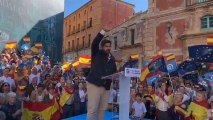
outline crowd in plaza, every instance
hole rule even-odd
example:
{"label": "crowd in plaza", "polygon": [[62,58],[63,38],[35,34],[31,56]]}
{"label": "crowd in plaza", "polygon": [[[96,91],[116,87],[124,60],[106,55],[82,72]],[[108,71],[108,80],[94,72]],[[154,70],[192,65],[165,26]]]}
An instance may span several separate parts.
{"label": "crowd in plaza", "polygon": [[[53,120],[67,118],[87,113],[87,103],[88,99],[87,90],[87,83],[86,79],[88,72],[83,71],[81,68],[75,68],[70,64],[69,69],[64,70],[60,64],[51,65],[49,58],[41,54],[34,55],[31,58],[27,57],[25,52],[21,52],[16,49],[4,49],[0,55],[0,60],[1,64],[0,71],[1,76],[0,79],[0,120],[14,120],[27,119],[30,115],[34,119],[41,119],[46,117]],[[210,90],[205,88],[199,84],[194,84],[192,80],[186,80],[178,76],[168,76],[168,74],[160,74],[157,82],[151,84],[147,84],[147,81],[142,81],[138,78],[131,78],[130,87],[130,96],[129,114],[133,120],[141,120],[144,118],[148,119],[167,120],[213,120],[213,91],[209,85]],[[107,111],[115,113],[119,111],[119,81],[114,79],[109,89],[108,107]]]}

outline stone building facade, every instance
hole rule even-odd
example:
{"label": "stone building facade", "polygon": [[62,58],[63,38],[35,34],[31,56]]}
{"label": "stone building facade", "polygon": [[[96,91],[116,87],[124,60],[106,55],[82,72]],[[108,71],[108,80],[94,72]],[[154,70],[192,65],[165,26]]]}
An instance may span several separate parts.
{"label": "stone building facade", "polygon": [[[188,56],[188,46],[199,44],[206,44],[206,38],[211,35],[213,35],[213,0],[148,0],[148,10],[145,12],[137,14],[133,17],[119,26],[113,29],[109,32],[107,37],[115,43],[113,45],[119,46],[119,50],[114,50],[115,55],[119,53],[121,59],[126,59],[132,54],[137,54],[141,55],[142,59],[147,59],[152,56],[157,54],[157,51],[162,50],[163,54],[174,53],[177,60],[182,60]],[[132,40],[131,35],[131,30],[135,30],[135,43],[131,45],[130,41]],[[127,28],[128,34],[122,35],[124,28]],[[127,36],[127,41],[123,39]],[[139,31],[135,29],[140,28]],[[119,33],[120,35],[116,35]],[[112,48],[116,48],[115,46]],[[124,37],[118,37],[122,36]],[[117,41],[117,43],[114,42]]]}
{"label": "stone building facade", "polygon": [[64,24],[63,45],[63,57],[68,56],[73,57],[71,58],[76,58],[80,55],[84,54],[85,55],[90,55],[90,49],[91,43],[94,38],[101,29],[110,30],[120,24],[126,20],[135,13],[133,9],[134,5],[124,2],[116,0],[90,0],[90,1],[64,19]]}

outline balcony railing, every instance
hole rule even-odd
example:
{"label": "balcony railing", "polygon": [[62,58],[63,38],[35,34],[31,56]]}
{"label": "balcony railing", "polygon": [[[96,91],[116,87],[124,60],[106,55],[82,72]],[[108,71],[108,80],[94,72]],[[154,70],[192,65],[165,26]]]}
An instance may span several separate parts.
{"label": "balcony railing", "polygon": [[186,4],[187,8],[190,8],[198,6],[208,6],[213,4],[213,0],[186,0]]}

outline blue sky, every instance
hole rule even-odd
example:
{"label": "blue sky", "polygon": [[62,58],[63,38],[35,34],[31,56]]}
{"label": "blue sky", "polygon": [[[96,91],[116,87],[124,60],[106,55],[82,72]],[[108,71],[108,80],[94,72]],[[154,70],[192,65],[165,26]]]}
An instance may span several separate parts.
{"label": "blue sky", "polygon": [[[65,17],[67,16],[74,11],[83,5],[90,0],[65,0],[65,4],[64,8],[65,7],[64,9]],[[134,7],[135,12],[143,11],[147,10],[148,6],[148,0],[122,0],[124,1],[135,5],[135,9]]]}

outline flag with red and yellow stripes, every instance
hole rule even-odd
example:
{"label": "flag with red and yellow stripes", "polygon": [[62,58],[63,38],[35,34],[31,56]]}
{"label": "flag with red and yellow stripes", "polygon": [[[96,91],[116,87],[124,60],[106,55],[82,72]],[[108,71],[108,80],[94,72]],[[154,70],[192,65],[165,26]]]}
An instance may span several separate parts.
{"label": "flag with red and yellow stripes", "polygon": [[208,38],[207,36],[207,45],[213,45],[213,36],[209,36]]}
{"label": "flag with red and yellow stripes", "polygon": [[23,42],[28,43],[30,42],[30,38],[28,37],[24,37],[23,40]]}
{"label": "flag with red and yellow stripes", "polygon": [[60,67],[64,70],[69,70],[70,68],[71,63],[68,62],[64,64]]}
{"label": "flag with red and yellow stripes", "polygon": [[36,43],[35,46],[36,48],[40,49],[42,47],[42,43]]}
{"label": "flag with red and yellow stripes", "polygon": [[72,65],[75,69],[76,68],[80,65],[79,61],[74,61],[76,62],[72,63]]}
{"label": "flag with red and yellow stripes", "polygon": [[32,104],[32,102],[24,101],[23,102],[23,108],[22,115],[23,113],[22,118],[24,120],[55,120],[60,119],[60,115],[58,111],[59,110],[59,106],[55,98],[53,99],[52,99],[51,103],[46,103],[36,102]]}
{"label": "flag with red and yellow stripes", "polygon": [[173,54],[169,54],[165,56],[165,57],[167,61],[175,60],[175,55]]}
{"label": "flag with red and yellow stripes", "polygon": [[140,78],[139,78],[141,82],[145,82],[146,78],[150,73],[148,67],[148,65],[146,66],[142,69]]}
{"label": "flag with red and yellow stripes", "polygon": [[30,48],[30,51],[34,53],[34,54],[38,54],[39,51],[38,48],[37,48],[34,46]]}
{"label": "flag with red and yellow stripes", "polygon": [[191,117],[195,120],[205,120],[206,117],[208,112],[208,103],[204,102],[205,101],[201,102],[198,102],[194,101],[193,103],[192,101],[187,110],[186,119],[190,119]]}
{"label": "flag with red and yellow stripes", "polygon": [[133,54],[130,56],[131,60],[139,60],[139,55],[137,54]]}
{"label": "flag with red and yellow stripes", "polygon": [[73,93],[66,92],[68,91],[66,89],[62,89],[62,92],[60,97],[59,104],[62,108],[63,107],[67,101],[73,94]]}
{"label": "flag with red and yellow stripes", "polygon": [[89,56],[83,55],[79,57],[79,63],[82,65],[91,65],[91,57]]}
{"label": "flag with red and yellow stripes", "polygon": [[6,42],[5,47],[7,49],[12,49],[16,47],[17,43],[18,42]]}

